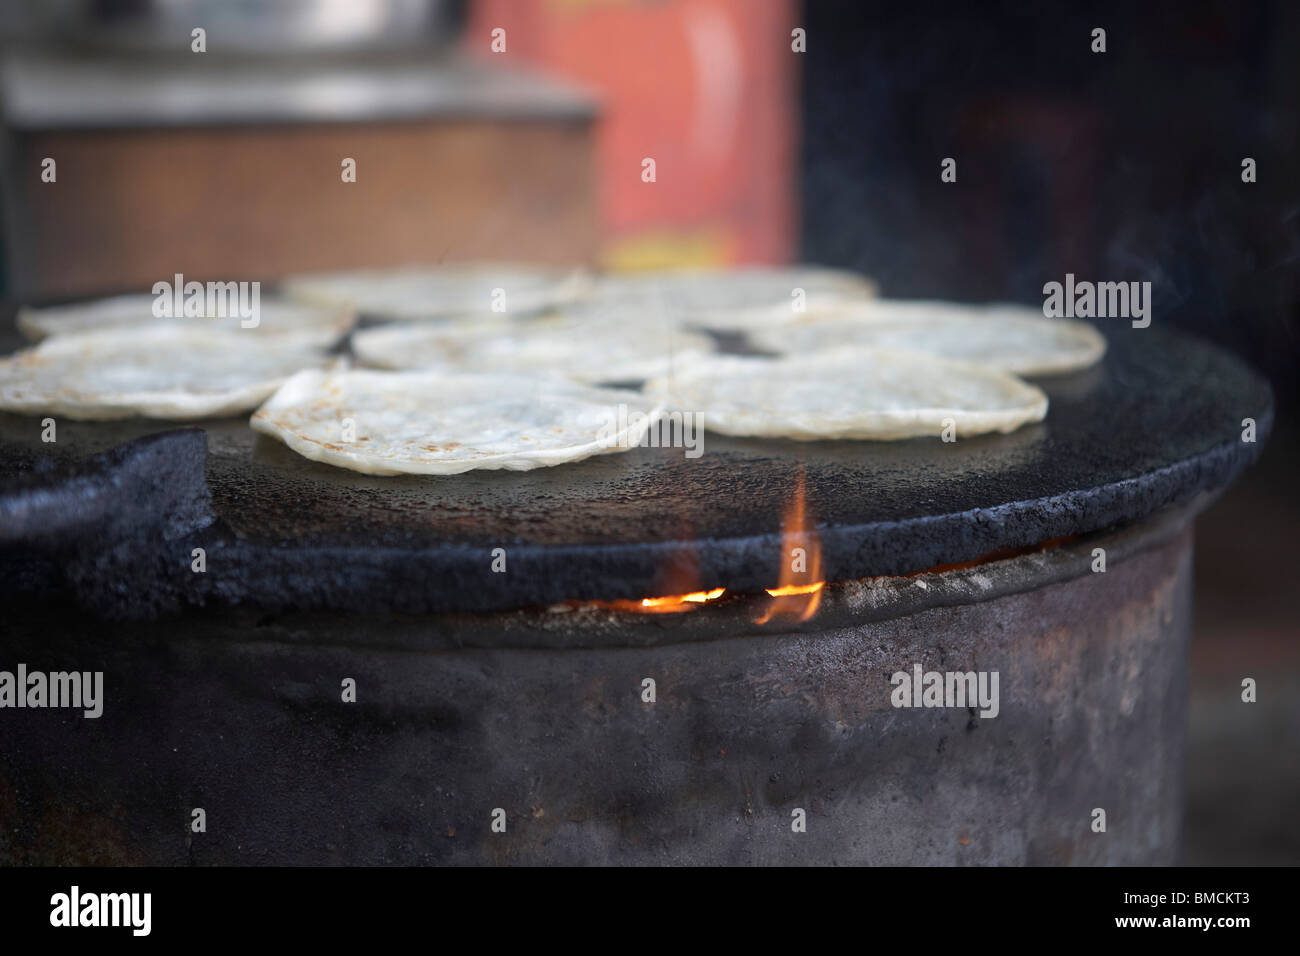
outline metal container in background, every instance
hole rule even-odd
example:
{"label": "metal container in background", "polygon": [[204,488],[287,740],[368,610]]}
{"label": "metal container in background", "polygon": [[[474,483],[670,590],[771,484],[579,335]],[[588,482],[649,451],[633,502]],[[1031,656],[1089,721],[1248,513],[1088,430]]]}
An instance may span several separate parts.
{"label": "metal container in background", "polygon": [[208,53],[278,56],[290,54],[355,53],[424,49],[444,46],[454,39],[459,4],[452,0],[45,0],[31,6],[22,31],[51,43],[67,44],[105,53],[165,54],[190,52],[191,30],[200,26],[207,32]]}

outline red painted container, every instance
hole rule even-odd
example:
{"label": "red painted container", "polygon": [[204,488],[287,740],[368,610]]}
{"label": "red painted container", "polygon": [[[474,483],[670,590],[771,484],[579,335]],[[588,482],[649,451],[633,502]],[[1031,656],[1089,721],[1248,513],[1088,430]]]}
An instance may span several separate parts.
{"label": "red painted container", "polygon": [[[792,49],[792,31],[799,26],[796,4],[786,0],[474,0],[464,43],[473,54],[540,68],[580,84],[597,93],[604,106],[598,130],[598,185],[603,228],[603,259],[613,268],[779,262],[790,259],[795,243],[796,86],[800,54]],[[504,52],[493,52],[493,30],[504,30]],[[644,181],[645,159],[654,160],[654,182]]]}

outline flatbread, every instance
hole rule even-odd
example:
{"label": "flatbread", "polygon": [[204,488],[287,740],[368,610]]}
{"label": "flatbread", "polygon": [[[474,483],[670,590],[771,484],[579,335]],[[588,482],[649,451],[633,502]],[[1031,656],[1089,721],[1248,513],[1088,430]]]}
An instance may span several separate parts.
{"label": "flatbread", "polygon": [[922,353],[848,348],[832,353],[827,352],[777,358],[749,356],[716,356],[691,366],[672,377],[646,384],[645,393],[675,408],[703,415],[704,428],[730,435],[808,440],[829,439],[895,439],[941,435],[946,419],[952,419],[958,438],[993,431],[1004,433],[1046,416],[1047,397],[1041,390],[1010,375],[971,363],[940,359]]}
{"label": "flatbread", "polygon": [[[592,279],[582,270],[538,266],[482,263],[431,267],[408,267],[290,276],[281,282],[282,293],[302,302],[353,308],[366,315],[396,320],[411,320],[465,316],[521,316],[569,304],[589,294]],[[494,311],[494,290],[504,290],[504,311]]]}
{"label": "flatbread", "polygon": [[1088,322],[1045,318],[1038,310],[1012,305],[964,306],[951,303],[877,300],[860,305],[845,313],[807,319],[776,328],[757,330],[748,338],[758,348],[780,354],[802,354],[851,346],[921,351],[941,357],[976,362],[987,367],[1025,375],[1049,375],[1076,371],[1095,364],[1105,352],[1106,341]]}
{"label": "flatbread", "polygon": [[426,368],[442,371],[531,372],[544,371],[582,382],[631,382],[668,375],[676,364],[713,352],[713,340],[707,335],[657,325],[652,318],[636,315],[595,317],[588,315],[578,318],[568,316],[490,323],[468,320],[442,324],[400,323],[360,331],[353,336],[351,348],[359,361],[368,366],[393,369]]}
{"label": "flatbread", "polygon": [[290,337],[246,335],[162,325],[52,336],[36,346],[0,359],[0,410],[22,413],[61,415],[74,419],[117,419],[135,416],[184,420],[228,415],[252,410],[295,372],[332,361],[322,349]]}
{"label": "flatbread", "polygon": [[335,306],[321,307],[260,295],[256,325],[245,328],[241,316],[154,316],[153,311],[155,296],[148,294],[131,294],[41,308],[22,307],[17,314],[17,325],[26,338],[32,341],[40,341],[50,336],[142,326],[161,326],[229,332],[247,335],[291,335],[325,348],[338,341],[355,324],[355,311]]}
{"label": "flatbread", "polygon": [[[596,302],[624,303],[655,302],[660,304],[685,325],[724,331],[738,331],[787,322],[802,315],[841,309],[874,297],[878,289],[870,279],[856,273],[810,266],[782,268],[756,267],[720,270],[687,270],[610,275],[599,279],[593,297]],[[803,289],[802,309],[796,309],[795,289]]]}
{"label": "flatbread", "polygon": [[[393,372],[355,369],[334,372],[306,371],[294,376],[251,417],[252,428],[280,440],[306,458],[369,474],[453,475],[475,469],[529,470],[626,450],[637,445],[661,411],[635,392],[595,388],[547,377],[479,374],[443,375],[420,371]],[[350,421],[352,436],[346,441],[345,424]]]}

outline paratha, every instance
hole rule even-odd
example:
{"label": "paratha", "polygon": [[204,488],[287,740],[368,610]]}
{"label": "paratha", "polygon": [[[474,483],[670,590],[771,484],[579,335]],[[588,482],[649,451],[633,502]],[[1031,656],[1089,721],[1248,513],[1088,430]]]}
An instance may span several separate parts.
{"label": "paratha", "polygon": [[397,323],[361,331],[352,336],[352,350],[362,364],[389,369],[427,368],[442,371],[527,372],[543,370],[582,382],[631,382],[668,375],[676,363],[690,360],[713,351],[713,341],[709,336],[657,324],[653,318],[639,315],[567,316],[488,323],[472,320],[444,323]]}
{"label": "paratha", "polygon": [[1077,371],[1096,363],[1106,351],[1105,339],[1090,324],[1081,321],[1045,318],[1038,310],[1012,305],[964,306],[951,303],[876,300],[840,314],[811,318],[776,328],[757,330],[749,336],[751,343],[761,349],[779,354],[803,354],[852,346],[928,352],[939,357],[973,361],[985,366],[1024,375],[1047,375]]}
{"label": "paratha", "polygon": [[17,314],[17,326],[30,341],[40,341],[50,336],[142,326],[162,326],[239,333],[247,335],[291,335],[302,341],[328,347],[341,338],[355,322],[355,312],[338,306],[321,307],[260,295],[256,325],[244,326],[249,320],[237,315],[225,316],[157,316],[152,312],[156,297],[150,294],[129,294],[41,308],[23,306]]}
{"label": "paratha", "polygon": [[809,440],[828,439],[895,439],[942,435],[946,420],[952,420],[955,436],[964,437],[987,432],[1009,432],[1026,423],[1041,420],[1047,412],[1047,397],[1040,389],[1003,372],[914,352],[848,348],[838,351],[774,358],[751,356],[714,356],[645,386],[646,394],[676,409],[702,414],[706,428],[729,435]]}
{"label": "paratha", "polygon": [[352,308],[368,316],[398,320],[411,320],[465,316],[521,316],[569,304],[587,295],[592,284],[589,275],[582,270],[513,264],[472,263],[434,267],[413,266],[291,276],[281,282],[281,291],[297,301]]}
{"label": "paratha", "polygon": [[22,413],[62,415],[75,419],[116,419],[137,416],[184,420],[229,415],[253,409],[294,373],[305,368],[323,366],[332,360],[322,349],[293,337],[261,336],[161,325],[51,336],[38,345],[0,359],[0,410]]}
{"label": "paratha", "polygon": [[878,290],[872,280],[856,273],[811,266],[782,268],[772,267],[750,267],[722,270],[685,270],[609,275],[599,279],[593,297],[598,303],[659,303],[683,324],[722,331],[738,331],[791,321],[799,316],[837,310],[874,297]]}
{"label": "paratha", "polygon": [[279,440],[309,459],[369,474],[453,475],[475,469],[527,470],[575,461],[594,455],[624,451],[637,445],[661,411],[635,392],[590,387],[544,376],[476,374],[444,375],[423,371],[383,371],[354,369],[334,372],[304,371],[288,381],[251,417],[252,428]]}

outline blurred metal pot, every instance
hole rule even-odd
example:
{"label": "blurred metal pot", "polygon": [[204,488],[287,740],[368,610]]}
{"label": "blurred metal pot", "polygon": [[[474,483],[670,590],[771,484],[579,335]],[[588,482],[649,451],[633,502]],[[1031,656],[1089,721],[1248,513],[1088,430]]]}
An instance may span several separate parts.
{"label": "blurred metal pot", "polygon": [[47,0],[31,11],[29,28],[44,38],[109,52],[190,52],[191,30],[200,26],[207,32],[208,52],[257,55],[426,49],[447,44],[454,37],[459,4],[453,0]]}

